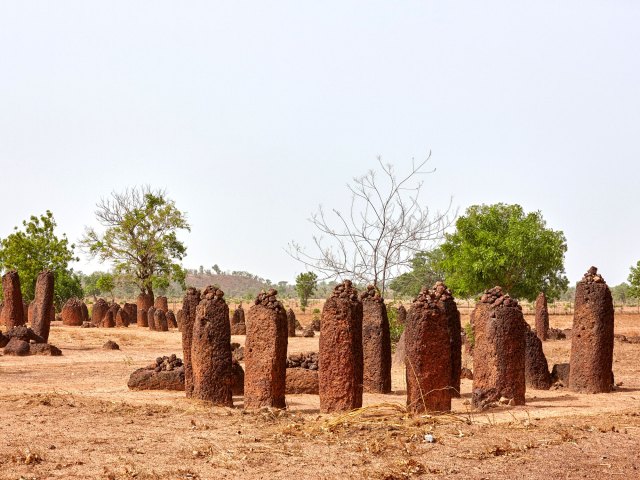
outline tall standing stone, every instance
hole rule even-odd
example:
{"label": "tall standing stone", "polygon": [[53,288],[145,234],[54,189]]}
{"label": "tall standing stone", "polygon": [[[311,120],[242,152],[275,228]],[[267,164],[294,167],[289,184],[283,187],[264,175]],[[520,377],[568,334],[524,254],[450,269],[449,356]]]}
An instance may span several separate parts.
{"label": "tall standing stone", "polygon": [[129,315],[128,310],[124,308],[121,308],[117,310],[117,311],[115,319],[115,323],[116,327],[128,327],[130,322],[130,318]]}
{"label": "tall standing stone", "polygon": [[156,308],[154,307],[150,307],[147,311],[147,316],[148,328],[153,331],[157,330],[157,328],[155,324],[155,316]]}
{"label": "tall standing stone", "polygon": [[603,393],[610,392],[613,387],[613,375],[612,371],[614,338],[614,308],[611,293],[602,276],[597,273],[597,268],[591,267],[576,287],[574,317],[571,335],[571,343],[569,388],[574,391],[585,393]]}
{"label": "tall standing stone", "polygon": [[433,291],[435,292],[439,307],[443,310],[447,319],[450,343],[451,363],[451,379],[450,384],[451,389],[450,393],[453,398],[459,398],[460,394],[462,358],[462,330],[459,311],[453,295],[443,282],[439,281],[434,285]]}
{"label": "tall standing stone", "polygon": [[125,303],[122,307],[124,311],[126,311],[129,323],[129,324],[136,323],[137,321],[137,305],[132,303]]}
{"label": "tall standing stone", "polygon": [[2,276],[2,284],[4,300],[3,315],[5,324],[8,330],[14,327],[25,325],[24,310],[24,306],[21,291],[20,281],[18,272],[14,271],[9,271]]}
{"label": "tall standing stone", "polygon": [[549,322],[549,316],[548,311],[547,300],[544,292],[541,292],[536,299],[535,304],[535,323],[536,333],[538,337],[542,341],[548,340]]}
{"label": "tall standing stone", "polygon": [[[82,314],[82,321],[85,322],[90,322],[90,318],[88,308],[85,302],[84,301],[80,301],[81,305],[80,306]],[[55,317],[55,313],[54,311],[54,315]]]}
{"label": "tall standing stone", "polygon": [[232,317],[231,322],[231,335],[246,335],[246,329],[245,314],[244,310],[241,304],[235,310]]}
{"label": "tall standing stone", "polygon": [[525,339],[526,346],[525,367],[525,375],[526,387],[539,390],[548,390],[552,383],[547,361],[543,351],[542,340],[538,337],[537,332],[533,332],[528,324],[526,324]]}
{"label": "tall standing stone", "polygon": [[404,326],[406,324],[407,312],[406,308],[402,304],[398,306],[397,311],[397,323]]}
{"label": "tall standing stone", "polygon": [[104,299],[100,298],[94,303],[92,310],[91,323],[97,327],[101,327],[103,322],[104,317],[109,309],[109,305]]}
{"label": "tall standing stone", "polygon": [[35,292],[35,296],[32,309],[31,327],[35,334],[43,338],[46,344],[49,337],[51,316],[50,311],[53,306],[54,286],[54,274],[50,271],[46,270],[39,273],[36,281]]}
{"label": "tall standing stone", "polygon": [[363,308],[362,333],[363,365],[363,387],[365,392],[380,393],[391,393],[391,344],[389,323],[385,304],[380,294],[372,284],[360,296]]}
{"label": "tall standing stone", "polygon": [[501,287],[495,287],[486,291],[472,313],[475,343],[474,342],[472,404],[478,408],[483,408],[503,397],[509,399],[512,405],[524,405],[526,388],[525,373],[525,333],[526,325],[521,308],[517,301],[504,294]]}
{"label": "tall standing stone", "polygon": [[263,292],[258,295],[253,305],[249,310],[246,327],[245,357],[244,408],[255,408],[266,407],[285,408],[286,361],[287,357],[287,317],[285,309],[277,299],[277,290],[271,289],[267,293]]}
{"label": "tall standing stone", "polygon": [[167,323],[169,328],[178,328],[178,326],[175,314],[172,310],[168,310],[166,313],[166,317]]}
{"label": "tall standing stone", "polygon": [[[232,359],[230,339],[229,308],[224,300],[222,290],[209,286],[202,293],[202,299],[196,309],[195,320],[192,326],[192,337],[190,361],[192,370],[193,388],[191,397],[207,401],[222,406],[232,407]],[[186,302],[186,296],[183,308]]]}
{"label": "tall standing stone", "polygon": [[147,310],[154,306],[154,298],[153,293],[140,293],[137,298],[136,303],[138,310],[143,309]]}
{"label": "tall standing stone", "polygon": [[424,287],[411,305],[407,315],[405,333],[405,356],[407,391],[407,406],[410,411],[417,413],[427,411],[442,412],[451,410],[451,346],[448,319],[444,309],[438,302],[447,292],[438,294],[434,291]]}
{"label": "tall standing stone", "polygon": [[185,380],[185,393],[188,398],[192,396],[193,392],[193,374],[191,360],[193,328],[196,318],[196,310],[200,302],[200,292],[196,289],[190,286],[187,290],[183,299],[182,314],[182,327],[181,331],[182,335],[183,357]]}
{"label": "tall standing stone", "polygon": [[362,330],[363,306],[351,281],[347,280],[336,286],[323,307],[319,345],[319,391],[321,411],[325,413],[355,409],[362,407],[363,387],[363,365]]}
{"label": "tall standing stone", "polygon": [[82,307],[83,302],[82,302],[77,298],[69,298],[65,303],[62,309],[61,314],[63,325],[70,326],[82,326],[84,319],[84,315]]}
{"label": "tall standing stone", "polygon": [[296,319],[295,314],[291,308],[290,307],[287,311],[287,321],[288,333],[288,337],[295,337],[296,335]]}
{"label": "tall standing stone", "polygon": [[163,309],[155,309],[154,316],[154,325],[156,330],[165,332],[169,330],[166,315]]}
{"label": "tall standing stone", "polygon": [[136,306],[137,316],[136,322],[138,327],[147,328],[148,326],[148,313],[146,309],[142,308],[140,308]]}
{"label": "tall standing stone", "polygon": [[155,298],[154,306],[157,310],[161,310],[165,312],[165,314],[168,310],[168,300],[166,296],[160,296]]}

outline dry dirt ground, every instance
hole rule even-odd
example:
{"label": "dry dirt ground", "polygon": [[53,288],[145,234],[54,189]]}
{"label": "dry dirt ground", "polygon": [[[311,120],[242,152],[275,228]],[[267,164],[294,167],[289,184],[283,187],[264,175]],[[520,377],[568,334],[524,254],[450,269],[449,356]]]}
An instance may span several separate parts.
{"label": "dry dirt ground", "polygon": [[[403,479],[407,478],[512,479],[640,478],[640,345],[615,343],[614,377],[621,385],[614,394],[582,395],[565,390],[527,391],[527,405],[472,413],[468,404],[472,381],[463,380],[462,398],[454,400],[452,415],[434,417],[405,415],[404,374],[402,366],[394,365],[393,395],[366,395],[364,409],[347,415],[320,415],[318,396],[288,395],[288,410],[244,413],[241,396],[234,399],[235,409],[214,408],[185,398],[181,392],[137,392],[127,390],[128,374],[159,356],[182,352],[179,332],[158,333],[142,329],[83,329],[53,325],[50,341],[63,350],[63,357],[0,357],[0,377],[3,387],[0,396],[0,479],[97,478],[116,479],[323,478]],[[545,342],[549,364],[568,361],[570,341]],[[640,333],[640,315],[617,315],[615,332],[630,335]],[[317,350],[318,337],[290,339],[289,352]],[[571,325],[571,316],[551,317],[551,326],[565,328]],[[121,351],[105,351],[100,347],[109,338],[119,343]],[[244,337],[233,337],[233,341],[244,342]]]}

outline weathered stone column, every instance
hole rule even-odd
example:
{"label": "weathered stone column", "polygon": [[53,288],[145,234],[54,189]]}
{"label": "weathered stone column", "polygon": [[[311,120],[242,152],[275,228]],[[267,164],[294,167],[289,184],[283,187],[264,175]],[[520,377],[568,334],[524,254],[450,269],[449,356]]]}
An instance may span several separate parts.
{"label": "weathered stone column", "polygon": [[327,300],[323,309],[319,345],[319,386],[320,408],[323,413],[356,409],[362,407],[363,383],[362,320],[363,316],[362,303],[359,299],[357,290],[353,287],[351,281],[347,280],[335,287],[331,296]]}
{"label": "weathered stone column", "polygon": [[156,308],[154,307],[150,307],[147,311],[147,316],[148,328],[153,331],[157,330],[157,328],[155,324],[155,316]]}
{"label": "weathered stone column", "polygon": [[406,325],[407,311],[406,309],[402,304],[398,306],[397,311],[397,320],[400,325]]}
{"label": "weathered stone column", "polygon": [[176,318],[174,313],[172,310],[168,310],[168,312],[166,312],[166,316],[167,322],[169,328],[178,328],[178,326]]}
{"label": "weathered stone column", "polygon": [[136,322],[138,327],[148,328],[148,312],[146,309],[142,308],[142,309],[137,307],[137,320]]}
{"label": "weathered stone column", "polygon": [[535,304],[535,323],[536,333],[538,337],[542,342],[548,340],[549,321],[549,317],[547,304],[547,300],[545,295],[542,291],[536,299]]}
{"label": "weathered stone column", "polygon": [[82,307],[82,303],[79,299],[75,298],[70,298],[63,306],[61,314],[63,325],[70,326],[82,326],[84,319],[84,315]]}
{"label": "weathered stone column", "polygon": [[[91,320],[89,313],[88,308],[85,302],[80,300],[81,304],[82,316],[82,321],[85,322],[90,322]],[[54,318],[55,316],[55,311],[54,313]]]}
{"label": "weathered stone column", "polygon": [[442,412],[451,410],[451,342],[449,330],[449,321],[443,307],[438,305],[439,297],[435,292],[424,287],[410,307],[407,315],[405,333],[405,356],[407,391],[407,406],[409,410],[416,413],[425,411]]}
{"label": "weathered stone column", "polygon": [[245,314],[241,304],[235,310],[232,317],[231,322],[231,335],[246,335],[246,331]]}
{"label": "weathered stone column", "polygon": [[363,387],[365,392],[380,393],[391,393],[391,344],[389,324],[386,307],[380,294],[373,285],[369,285],[360,297],[363,306],[362,335],[363,363]]}
{"label": "weathered stone column", "polygon": [[296,335],[296,319],[295,314],[291,308],[290,307],[287,311],[288,338],[289,337],[295,337]]}
{"label": "weathered stone column", "polygon": [[279,408],[286,408],[285,395],[287,348],[287,318],[285,309],[277,299],[277,290],[271,289],[268,293],[263,292],[258,295],[253,306],[249,309],[246,327],[247,335],[245,345],[245,359],[244,408],[272,407]]}
{"label": "weathered stone column", "polygon": [[[192,397],[222,406],[232,407],[232,359],[230,339],[229,310],[223,297],[225,293],[214,287],[207,287],[202,293],[202,299],[196,309],[195,321],[192,326],[192,337],[190,361],[192,368],[193,388]],[[187,302],[188,292],[183,305],[183,311]],[[156,316],[159,312],[164,316],[163,310],[156,310]]]}
{"label": "weathered stone column", "polygon": [[525,379],[527,388],[542,390],[548,390],[552,383],[547,361],[544,353],[541,339],[533,332],[528,324],[526,324],[525,339],[526,348],[525,349]]}
{"label": "weathered stone column", "polygon": [[164,332],[168,331],[168,325],[165,312],[161,309],[155,309],[154,316],[154,324],[156,331],[160,331]]}
{"label": "weathered stone column", "polygon": [[21,291],[21,287],[18,272],[14,271],[9,271],[2,276],[2,284],[4,300],[3,315],[5,324],[8,330],[14,327],[25,325],[24,306]]}
{"label": "weathered stone column", "polygon": [[104,299],[100,298],[94,303],[92,308],[91,323],[96,327],[101,327],[103,322],[104,317],[109,309],[108,303]]}
{"label": "weathered stone column", "polygon": [[141,293],[140,293],[137,298],[136,302],[137,308],[138,310],[143,309],[147,310],[148,312],[148,309],[154,306],[154,299],[153,294]]}
{"label": "weathered stone column", "polygon": [[571,335],[571,345],[569,387],[573,391],[585,393],[603,393],[610,392],[613,387],[613,375],[612,370],[614,338],[614,308],[611,293],[606,283],[595,267],[591,267],[576,287],[574,317]]}
{"label": "weathered stone column", "polygon": [[107,312],[103,318],[102,325],[103,328],[114,328],[116,325],[116,318],[117,314],[121,307],[116,303],[110,303],[109,307]]}
{"label": "weathered stone column", "polygon": [[503,397],[510,400],[510,404],[522,406],[525,402],[525,323],[521,308],[517,301],[504,294],[500,286],[486,291],[472,313],[475,340],[473,358],[473,378],[472,404],[478,408],[483,408],[489,404],[498,401]]}
{"label": "weathered stone column", "polygon": [[451,372],[450,391],[452,398],[459,398],[460,394],[462,358],[462,330],[459,311],[453,295],[443,282],[439,281],[434,285],[433,290],[436,296],[439,308],[443,310],[447,320],[450,340],[451,362]]}
{"label": "weathered stone column", "polygon": [[[116,315],[115,319],[115,323],[116,327],[128,327],[130,322],[129,315],[129,311],[123,307],[118,309]],[[126,303],[125,306],[127,305]]]}
{"label": "weathered stone column", "polygon": [[193,328],[196,317],[196,310],[200,302],[200,292],[196,289],[190,286],[187,290],[183,299],[182,314],[182,327],[181,331],[182,335],[183,357],[185,380],[185,393],[187,398],[191,397],[193,393],[193,376],[191,358]]}
{"label": "weathered stone column", "polygon": [[166,296],[160,296],[155,298],[154,306],[157,310],[161,310],[165,312],[165,314],[168,310],[168,300]]}
{"label": "weathered stone column", "polygon": [[44,339],[45,343],[48,342],[51,318],[50,311],[53,307],[54,285],[54,276],[53,272],[46,270],[39,273],[36,281],[35,294],[32,310],[31,329],[38,335]]}
{"label": "weathered stone column", "polygon": [[129,321],[129,324],[137,323],[137,305],[132,303],[125,303],[122,308],[127,312],[127,316]]}

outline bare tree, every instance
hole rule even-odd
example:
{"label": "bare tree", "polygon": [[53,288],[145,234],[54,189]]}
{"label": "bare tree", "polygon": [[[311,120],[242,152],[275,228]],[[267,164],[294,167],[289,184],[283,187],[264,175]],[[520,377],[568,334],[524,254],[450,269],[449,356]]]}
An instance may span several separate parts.
{"label": "bare tree", "polygon": [[425,250],[443,238],[445,231],[452,223],[456,215],[451,212],[451,201],[444,212],[431,213],[428,207],[421,205],[420,198],[423,181],[418,177],[435,172],[424,168],[430,159],[430,155],[419,163],[412,162],[411,170],[404,177],[398,177],[392,165],[386,164],[378,157],[380,172],[371,170],[364,176],[355,178],[347,186],[352,195],[350,210],[346,213],[332,208],[333,216],[329,219],[322,206],[309,220],[320,233],[312,236],[317,251],[316,255],[308,254],[300,244],[291,241],[287,252],[294,258],[330,278],[350,278],[359,283],[371,283],[384,292],[388,282],[410,267],[411,260],[417,253]]}

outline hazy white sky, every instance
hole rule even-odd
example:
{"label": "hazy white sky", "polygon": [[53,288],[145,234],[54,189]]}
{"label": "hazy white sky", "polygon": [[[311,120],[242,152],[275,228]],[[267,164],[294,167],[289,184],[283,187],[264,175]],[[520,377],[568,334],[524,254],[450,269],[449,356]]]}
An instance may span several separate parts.
{"label": "hazy white sky", "polygon": [[[303,268],[284,253],[289,240],[310,244],[312,231],[306,219],[319,205],[341,208],[349,202],[344,184],[374,166],[377,154],[403,171],[412,157],[423,158],[430,149],[435,173],[426,179],[424,203],[439,209],[447,205],[450,196],[462,212],[470,204],[506,202],[541,211],[551,227],[565,231],[569,248],[565,264],[572,283],[593,263],[612,285],[626,280],[630,265],[640,260],[640,223],[637,219],[640,190],[640,2],[629,0],[537,1],[384,1],[290,2],[48,1],[0,1],[0,175],[3,202],[0,237],[30,215],[52,210],[62,232],[77,241],[86,225],[95,225],[95,202],[112,191],[143,183],[166,188],[178,207],[188,212],[193,231],[183,237],[188,247],[187,267],[219,265],[224,269],[250,271],[275,281],[293,279]],[[84,260],[74,267],[87,272],[100,267]]]}

